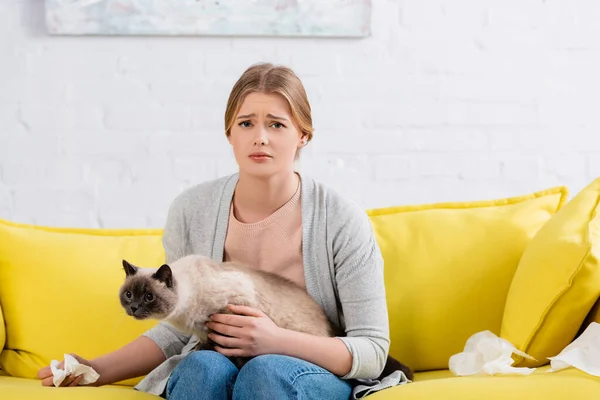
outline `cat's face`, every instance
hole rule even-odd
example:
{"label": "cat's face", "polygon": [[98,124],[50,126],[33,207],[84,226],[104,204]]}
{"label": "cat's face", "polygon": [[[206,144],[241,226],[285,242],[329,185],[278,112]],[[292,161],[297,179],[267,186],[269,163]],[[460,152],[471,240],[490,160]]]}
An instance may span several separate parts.
{"label": "cat's face", "polygon": [[164,265],[157,270],[145,269],[133,266],[123,259],[123,265],[126,275],[125,280],[119,291],[120,302],[127,314],[139,320],[148,319],[154,319],[161,320],[167,317],[175,307],[178,299],[170,267],[168,265]]}

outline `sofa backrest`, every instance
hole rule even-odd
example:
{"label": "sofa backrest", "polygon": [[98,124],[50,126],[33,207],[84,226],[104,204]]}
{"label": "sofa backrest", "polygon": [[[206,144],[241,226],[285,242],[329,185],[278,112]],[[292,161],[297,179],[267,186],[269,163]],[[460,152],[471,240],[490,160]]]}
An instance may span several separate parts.
{"label": "sofa backrest", "polygon": [[[487,329],[498,333],[506,293],[520,256],[535,233],[566,201],[567,188],[559,187],[522,196],[488,201],[432,204],[367,210],[384,258],[386,289],[392,342],[390,352],[417,371],[447,368],[449,356],[463,349],[466,339],[474,333]],[[6,323],[6,347],[0,355],[0,369],[14,376],[34,378],[38,369],[54,359],[62,359],[64,353],[74,352],[90,359],[120,347],[154,325],[152,321],[140,322],[125,315],[118,301],[117,291],[123,280],[122,258],[141,266],[156,266],[164,260],[161,229],[75,229],[42,227],[0,220],[0,299]],[[4,324],[0,324],[0,344],[4,336]],[[121,383],[133,385],[139,380],[135,379]],[[45,328],[40,336],[39,325]]]}

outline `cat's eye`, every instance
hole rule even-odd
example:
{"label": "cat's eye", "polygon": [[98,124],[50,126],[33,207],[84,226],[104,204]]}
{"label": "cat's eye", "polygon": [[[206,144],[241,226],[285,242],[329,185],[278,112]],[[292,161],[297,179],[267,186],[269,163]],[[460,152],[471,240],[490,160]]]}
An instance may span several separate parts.
{"label": "cat's eye", "polygon": [[150,300],[151,302],[154,298],[152,293],[147,293],[145,297],[146,301],[150,302]]}
{"label": "cat's eye", "polygon": [[130,299],[132,297],[132,293],[130,291],[126,291],[126,292],[125,294],[128,299]]}

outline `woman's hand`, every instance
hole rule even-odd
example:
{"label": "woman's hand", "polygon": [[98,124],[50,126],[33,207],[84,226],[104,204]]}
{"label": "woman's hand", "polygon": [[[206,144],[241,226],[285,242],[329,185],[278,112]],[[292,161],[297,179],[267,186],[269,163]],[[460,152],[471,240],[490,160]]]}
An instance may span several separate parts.
{"label": "woman's hand", "polygon": [[[50,366],[47,366],[40,369],[37,374],[38,378],[42,380],[42,386],[54,386],[53,379],[53,375]],[[83,377],[83,374],[78,376],[67,376],[60,385],[59,387],[73,387],[78,386]],[[89,361],[75,354],[69,354],[72,356],[81,364],[89,366],[94,368]],[[58,366],[59,370],[64,368],[64,359]]]}
{"label": "woman's hand", "polygon": [[282,330],[265,314],[261,311],[251,307],[235,305],[229,305],[228,309],[235,314],[216,314],[212,315],[210,320],[205,325],[214,332],[208,335],[210,339],[216,343],[215,350],[226,356],[241,357],[248,357],[266,354],[280,353],[280,339]]}

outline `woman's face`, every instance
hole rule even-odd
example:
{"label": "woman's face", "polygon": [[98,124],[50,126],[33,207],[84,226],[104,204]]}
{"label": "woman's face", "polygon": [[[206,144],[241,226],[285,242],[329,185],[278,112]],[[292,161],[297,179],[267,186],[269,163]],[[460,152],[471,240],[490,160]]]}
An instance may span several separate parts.
{"label": "woman's face", "polygon": [[243,102],[230,130],[229,140],[233,147],[234,154],[241,172],[264,177],[276,174],[285,171],[293,171],[296,152],[303,144],[301,131],[293,120],[290,107],[286,99],[279,94],[270,94],[253,92],[247,95]]}

